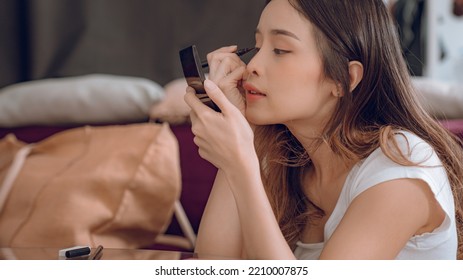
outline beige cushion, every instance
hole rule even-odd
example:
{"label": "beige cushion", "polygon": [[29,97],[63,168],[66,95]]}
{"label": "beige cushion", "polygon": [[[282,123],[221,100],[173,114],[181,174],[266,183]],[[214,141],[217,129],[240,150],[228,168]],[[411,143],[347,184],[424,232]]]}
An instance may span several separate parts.
{"label": "beige cushion", "polygon": [[9,86],[0,90],[0,127],[13,127],[29,125],[83,124],[108,123],[117,123],[144,120],[148,119],[151,106],[162,99],[164,95],[164,91],[162,87],[153,81],[143,78],[98,74],[84,76],[38,80]]}
{"label": "beige cushion", "polygon": [[177,124],[188,123],[190,119],[189,120],[190,107],[185,103],[184,98],[187,86],[186,80],[184,78],[180,78],[170,82],[164,86],[165,98],[160,102],[155,104],[151,107],[150,114],[150,118],[157,121],[170,123],[171,124]]}
{"label": "beige cushion", "polygon": [[416,90],[418,91],[418,95],[423,105],[428,112],[435,117],[441,119],[454,119],[463,118],[463,84],[445,82],[422,77],[414,77],[412,81]]}

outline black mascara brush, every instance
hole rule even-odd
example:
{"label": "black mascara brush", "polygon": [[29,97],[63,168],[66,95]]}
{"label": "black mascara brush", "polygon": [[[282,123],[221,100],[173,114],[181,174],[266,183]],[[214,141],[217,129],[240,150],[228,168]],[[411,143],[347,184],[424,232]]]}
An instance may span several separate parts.
{"label": "black mascara brush", "polygon": [[[239,56],[245,55],[245,54],[250,52],[254,50],[256,48],[254,47],[250,48],[246,48],[240,49],[235,52],[234,53]],[[201,64],[202,68],[204,68],[208,67],[208,62],[206,61],[202,61]]]}

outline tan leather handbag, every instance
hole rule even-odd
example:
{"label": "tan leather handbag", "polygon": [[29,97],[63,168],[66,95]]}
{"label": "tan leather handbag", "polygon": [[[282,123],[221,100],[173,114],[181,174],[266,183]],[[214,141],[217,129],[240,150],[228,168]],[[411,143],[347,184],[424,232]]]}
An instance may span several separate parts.
{"label": "tan leather handbag", "polygon": [[76,128],[56,134],[38,143],[28,145],[19,141],[11,134],[0,140],[0,247],[69,247],[77,245],[88,245],[94,247],[100,244],[106,247],[119,248],[138,248],[153,244],[158,236],[164,232],[170,221],[181,190],[181,178],[177,140],[167,125],[144,123],[130,125]]}

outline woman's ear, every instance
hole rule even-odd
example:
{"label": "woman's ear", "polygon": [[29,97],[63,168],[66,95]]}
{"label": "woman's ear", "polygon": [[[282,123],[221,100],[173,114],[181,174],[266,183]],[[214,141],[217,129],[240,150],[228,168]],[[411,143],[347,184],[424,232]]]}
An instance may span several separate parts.
{"label": "woman's ear", "polygon": [[349,89],[351,93],[354,89],[355,89],[362,79],[363,77],[363,64],[358,61],[350,61],[349,64],[349,70],[350,84],[350,88]]}

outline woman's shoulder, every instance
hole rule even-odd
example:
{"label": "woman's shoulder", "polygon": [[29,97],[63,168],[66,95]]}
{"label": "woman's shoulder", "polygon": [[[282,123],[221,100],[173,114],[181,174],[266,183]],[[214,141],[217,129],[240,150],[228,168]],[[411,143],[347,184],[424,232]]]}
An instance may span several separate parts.
{"label": "woman's shoulder", "polygon": [[[394,132],[393,136],[387,141],[383,147],[379,147],[370,154],[363,162],[364,165],[373,167],[379,165],[379,167],[400,166],[404,167],[407,165],[415,166],[442,165],[432,145],[414,133],[404,130],[399,130]],[[405,164],[406,161],[409,161],[409,164]]]}
{"label": "woman's shoulder", "polygon": [[[388,202],[392,199],[394,204],[397,198],[405,199],[416,198],[415,194],[419,194],[424,189],[415,187],[411,188],[408,179],[421,181],[419,187],[423,186],[423,182],[428,186],[438,203],[445,213],[448,223],[444,223],[435,231],[421,235],[408,242],[406,246],[401,252],[398,258],[426,258],[430,251],[441,243],[444,237],[447,243],[453,246],[454,237],[445,237],[450,234],[454,234],[455,225],[454,221],[455,217],[454,202],[446,171],[432,146],[419,136],[407,131],[397,131],[387,144],[390,150],[400,150],[413,164],[404,163],[390,158],[390,153],[379,147],[365,159],[354,166],[347,179],[337,205],[326,226],[328,237],[332,234],[348,209],[357,197],[374,187],[382,191],[374,193],[370,192],[368,196],[363,196],[363,201],[367,201],[373,206]],[[395,209],[399,209],[399,205],[394,205]],[[403,206],[407,207],[407,204],[400,204]]]}
{"label": "woman's shoulder", "polygon": [[396,179],[419,179],[425,181],[435,193],[442,189],[444,185],[449,186],[447,174],[440,159],[432,146],[424,140],[415,134],[407,131],[397,131],[387,144],[386,147],[380,147],[375,150],[365,159],[360,162],[355,166],[349,179],[349,196],[352,199],[367,189],[380,183]]}

